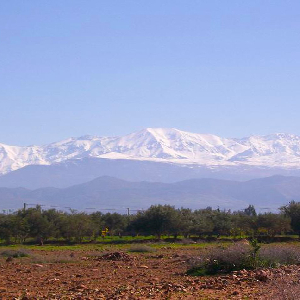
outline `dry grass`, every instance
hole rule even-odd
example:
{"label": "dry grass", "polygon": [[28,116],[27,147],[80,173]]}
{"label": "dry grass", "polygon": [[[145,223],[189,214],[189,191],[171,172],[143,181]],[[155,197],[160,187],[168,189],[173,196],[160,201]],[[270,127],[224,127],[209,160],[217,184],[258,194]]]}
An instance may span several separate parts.
{"label": "dry grass", "polygon": [[59,253],[40,253],[38,254],[36,253],[30,257],[30,262],[33,263],[43,264],[50,263],[73,263],[79,260],[78,259],[77,257],[72,255],[72,253],[68,254],[70,253],[57,252]]}
{"label": "dry grass", "polygon": [[130,247],[128,251],[131,252],[139,252],[141,253],[154,252],[157,250],[152,247],[146,245],[140,244],[135,244]]}
{"label": "dry grass", "polygon": [[289,245],[283,244],[281,245],[268,245],[261,248],[258,254],[260,260],[264,262],[266,267],[272,267],[278,265],[287,265],[296,264],[300,263],[300,248],[294,245]]}
{"label": "dry grass", "polygon": [[5,250],[0,253],[1,256],[6,257],[16,258],[27,257],[31,256],[31,254],[30,250],[26,249],[21,249],[17,250],[11,249],[7,249],[9,250]]}
{"label": "dry grass", "polygon": [[251,256],[251,246],[247,244],[240,242],[241,243],[236,243],[228,247],[222,247],[212,248],[204,254],[189,261],[190,268],[187,274],[196,275],[208,275],[220,273],[228,273],[235,270],[248,269],[253,267]]}

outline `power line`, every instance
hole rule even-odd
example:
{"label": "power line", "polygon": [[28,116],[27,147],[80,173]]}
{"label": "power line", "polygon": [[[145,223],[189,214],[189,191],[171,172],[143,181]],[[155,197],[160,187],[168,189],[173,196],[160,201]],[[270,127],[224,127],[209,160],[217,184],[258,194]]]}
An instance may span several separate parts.
{"label": "power line", "polygon": [[[128,207],[119,207],[115,208],[101,207],[87,207],[82,210],[84,211],[91,211],[89,212],[96,211],[101,212],[101,211],[125,213],[125,211],[127,215],[129,215],[134,212],[143,212],[144,210],[143,208],[139,208],[133,207],[132,208]],[[49,205],[36,203],[30,203],[24,202],[23,205],[23,211],[25,212],[29,207],[30,206],[43,207],[44,209],[51,208],[53,209],[65,211],[66,209],[71,211],[72,212],[76,212],[80,211],[80,210],[73,208],[69,206]],[[15,209],[9,208],[5,209],[3,208],[2,210],[4,214],[10,214],[15,212],[19,209]]]}

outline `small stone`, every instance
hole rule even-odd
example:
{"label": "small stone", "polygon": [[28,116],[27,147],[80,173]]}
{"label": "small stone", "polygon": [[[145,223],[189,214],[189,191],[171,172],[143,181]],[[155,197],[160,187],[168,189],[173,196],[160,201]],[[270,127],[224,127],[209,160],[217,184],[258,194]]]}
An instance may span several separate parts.
{"label": "small stone", "polygon": [[262,281],[264,282],[268,280],[269,278],[269,277],[266,271],[261,270],[259,271],[258,271],[256,275],[256,279],[260,280],[258,281]]}
{"label": "small stone", "polygon": [[145,265],[141,265],[141,266],[138,267],[144,269],[149,269],[149,267]]}
{"label": "small stone", "polygon": [[85,285],[81,284],[82,285],[78,285],[77,288],[78,289],[87,289],[87,287]]}

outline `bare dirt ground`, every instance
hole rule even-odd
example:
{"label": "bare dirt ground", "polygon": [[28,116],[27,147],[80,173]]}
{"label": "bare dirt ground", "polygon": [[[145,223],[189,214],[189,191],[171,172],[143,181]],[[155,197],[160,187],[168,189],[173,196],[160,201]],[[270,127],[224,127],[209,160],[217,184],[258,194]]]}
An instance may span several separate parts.
{"label": "bare dirt ground", "polygon": [[206,277],[194,277],[185,275],[187,268],[187,260],[191,257],[199,254],[199,250],[186,247],[173,249],[167,247],[152,253],[128,253],[124,250],[114,249],[110,252],[119,251],[115,254],[109,254],[103,257],[104,252],[87,251],[83,250],[75,251],[66,250],[62,251],[45,251],[33,250],[33,255],[37,258],[17,258],[8,261],[4,258],[0,258],[0,299],[135,299],[300,299],[300,289],[299,285],[300,273],[300,266],[292,266],[269,270],[247,271],[242,271],[227,275]]}

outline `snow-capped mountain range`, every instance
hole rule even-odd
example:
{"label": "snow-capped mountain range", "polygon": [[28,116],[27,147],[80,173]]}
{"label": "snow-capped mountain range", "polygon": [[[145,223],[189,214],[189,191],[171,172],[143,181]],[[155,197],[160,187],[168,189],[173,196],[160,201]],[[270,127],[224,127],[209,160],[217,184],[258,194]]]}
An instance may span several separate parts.
{"label": "snow-capped mountain range", "polygon": [[199,165],[211,168],[215,168],[219,166],[252,166],[300,169],[300,136],[289,134],[273,134],[265,136],[252,136],[245,138],[224,138],[209,134],[199,134],[191,133],[172,128],[168,129],[162,128],[149,128],[120,137],[107,137],[85,136],[77,138],[72,138],[42,146],[31,146],[23,147],[0,144],[0,175],[31,165],[50,165],[73,159],[80,159],[88,157],[112,159],[121,159],[153,161],[187,165]]}

